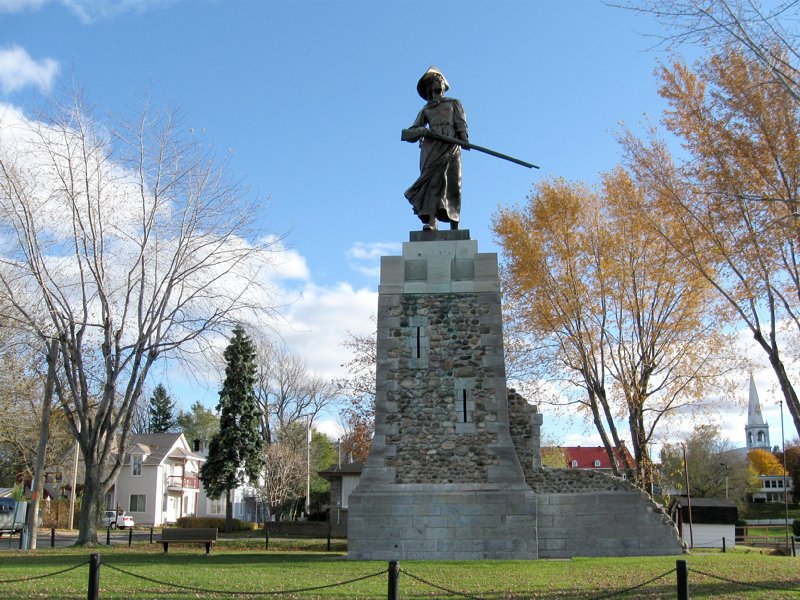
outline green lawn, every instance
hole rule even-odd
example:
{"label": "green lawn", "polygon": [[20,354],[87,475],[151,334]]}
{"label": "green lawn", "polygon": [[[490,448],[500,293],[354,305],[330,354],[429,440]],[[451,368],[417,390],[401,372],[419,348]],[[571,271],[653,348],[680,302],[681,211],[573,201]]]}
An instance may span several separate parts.
{"label": "green lawn", "polygon": [[[342,552],[263,550],[263,546],[243,547],[250,542],[226,543],[217,545],[207,557],[200,546],[173,546],[165,557],[157,545],[142,544],[131,547],[96,547],[101,557],[101,599],[137,600],[167,598],[176,600],[231,597],[230,592],[274,591],[321,586],[376,575],[347,585],[308,592],[294,592],[274,597],[300,599],[329,598],[350,599],[385,598],[387,587],[386,562],[347,562]],[[400,597],[404,599],[469,598],[501,599],[554,598],[562,600],[598,597],[617,593],[663,575],[659,580],[619,598],[674,598],[676,593],[675,557],[652,557],[648,558],[457,562],[441,561],[408,561],[401,563]],[[690,598],[800,598],[800,559],[775,556],[739,549],[728,553],[698,553],[683,557],[689,564]],[[86,599],[89,549],[70,548],[29,552],[2,552],[0,563],[0,580],[38,576],[80,565],[75,570],[37,580],[0,584],[0,597],[12,600],[32,598]],[[221,591],[217,594],[177,588],[172,585]],[[425,582],[467,595],[455,597]],[[324,540],[302,542],[324,548]],[[745,587],[744,581],[761,587]]]}
{"label": "green lawn", "polygon": [[[739,515],[739,519],[785,519],[786,513],[786,507],[781,503],[749,503]],[[795,519],[800,519],[800,507],[796,504],[790,504],[788,513],[790,524]]]}

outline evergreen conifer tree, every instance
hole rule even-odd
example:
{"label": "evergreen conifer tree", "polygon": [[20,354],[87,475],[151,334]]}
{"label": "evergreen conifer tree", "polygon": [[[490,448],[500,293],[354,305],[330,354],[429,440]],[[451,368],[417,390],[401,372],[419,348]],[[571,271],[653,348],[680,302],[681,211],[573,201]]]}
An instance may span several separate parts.
{"label": "evergreen conifer tree", "polygon": [[224,354],[226,365],[225,376],[217,409],[220,413],[220,429],[210,442],[208,460],[201,468],[200,477],[209,497],[213,499],[226,495],[226,531],[231,531],[232,519],[231,491],[247,479],[256,480],[263,463],[263,439],[260,433],[258,407],[255,391],[256,371],[254,344],[242,327],[237,325],[233,331],[233,337]]}
{"label": "evergreen conifer tree", "polygon": [[174,431],[177,425],[174,412],[174,404],[166,390],[162,384],[158,384],[149,402],[150,430],[151,433],[160,433]]}

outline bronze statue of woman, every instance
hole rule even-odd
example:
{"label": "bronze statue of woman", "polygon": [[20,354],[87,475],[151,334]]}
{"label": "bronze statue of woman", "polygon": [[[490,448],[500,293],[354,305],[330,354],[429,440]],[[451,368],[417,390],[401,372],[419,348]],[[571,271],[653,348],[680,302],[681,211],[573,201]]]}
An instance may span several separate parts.
{"label": "bronze statue of woman", "polygon": [[443,96],[449,88],[447,80],[438,68],[431,66],[417,83],[417,90],[420,96],[427,101],[410,128],[403,131],[402,140],[412,142],[421,140],[420,176],[405,193],[415,212],[422,222],[424,230],[437,230],[437,221],[450,222],[450,229],[458,229],[461,209],[461,148],[457,145],[425,136],[429,131],[468,142],[467,125],[463,108],[459,100]]}

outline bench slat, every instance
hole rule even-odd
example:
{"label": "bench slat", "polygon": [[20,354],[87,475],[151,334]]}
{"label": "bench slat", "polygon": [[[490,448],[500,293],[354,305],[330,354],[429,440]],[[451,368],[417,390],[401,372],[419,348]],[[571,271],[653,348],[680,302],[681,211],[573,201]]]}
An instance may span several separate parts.
{"label": "bench slat", "polygon": [[216,528],[162,528],[161,541],[178,542],[184,541],[191,542],[196,542],[217,541],[218,531]]}

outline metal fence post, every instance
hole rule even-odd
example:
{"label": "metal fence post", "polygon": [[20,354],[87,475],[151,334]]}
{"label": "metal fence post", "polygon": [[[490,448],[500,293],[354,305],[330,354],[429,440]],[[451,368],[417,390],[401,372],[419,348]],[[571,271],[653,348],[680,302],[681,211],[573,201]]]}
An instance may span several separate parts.
{"label": "metal fence post", "polygon": [[399,561],[394,560],[389,562],[388,573],[388,589],[387,600],[399,600]]}
{"label": "metal fence post", "polygon": [[51,527],[51,548],[54,548],[55,546],[55,526]]}
{"label": "metal fence post", "polygon": [[111,526],[107,527],[106,544],[106,545],[110,545],[110,527]]}
{"label": "metal fence post", "polygon": [[724,536],[722,539],[722,552],[725,553],[726,553],[726,539]]}
{"label": "metal fence post", "polygon": [[132,546],[133,527],[130,527],[129,530],[129,534],[128,545],[129,547]]}
{"label": "metal fence post", "polygon": [[686,560],[676,560],[677,584],[677,596],[678,600],[688,600],[689,596],[688,587],[688,565]]}
{"label": "metal fence post", "polygon": [[100,555],[96,553],[90,554],[89,569],[89,578],[88,585],[87,600],[98,600],[99,596],[100,564]]}
{"label": "metal fence post", "polygon": [[265,527],[264,525],[265,531],[265,550],[269,550],[269,522],[265,522]]}
{"label": "metal fence post", "polygon": [[152,544],[153,544],[153,537],[154,529],[152,526],[150,529],[150,538],[149,543]]}

